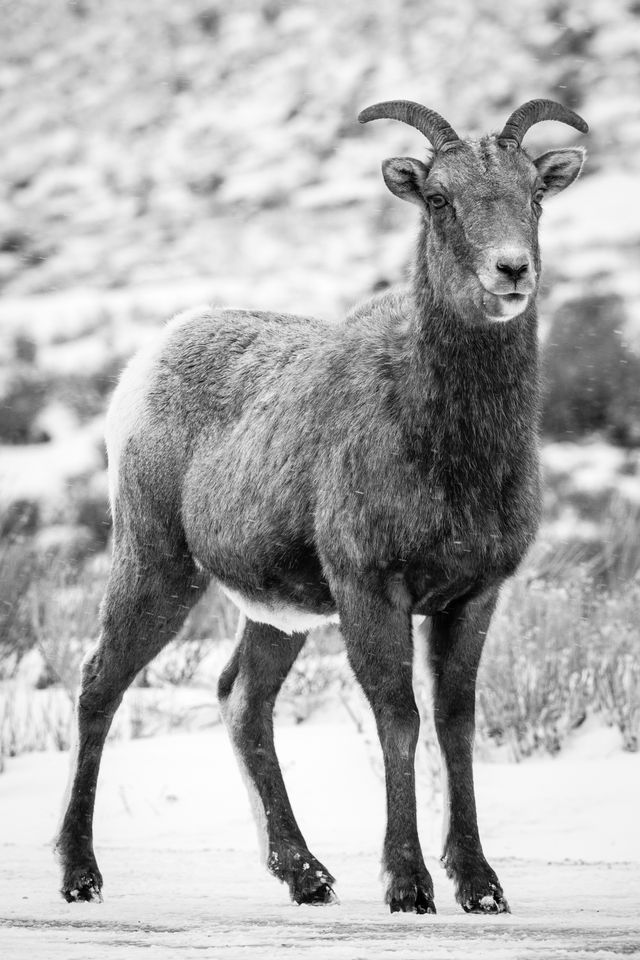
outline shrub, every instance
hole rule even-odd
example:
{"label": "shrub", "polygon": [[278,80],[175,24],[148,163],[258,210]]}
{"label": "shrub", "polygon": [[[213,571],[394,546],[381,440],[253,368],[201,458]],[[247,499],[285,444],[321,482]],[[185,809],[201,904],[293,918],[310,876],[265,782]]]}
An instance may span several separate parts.
{"label": "shrub", "polygon": [[0,443],[21,444],[49,440],[48,436],[37,429],[35,421],[48,401],[49,384],[40,372],[29,365],[19,365],[12,372],[4,371],[4,385],[0,395]]}
{"label": "shrub", "polygon": [[36,644],[36,636],[30,612],[29,594],[38,566],[37,558],[33,551],[22,543],[5,543],[0,549],[0,678],[11,676],[17,669],[22,658]]}
{"label": "shrub", "polygon": [[8,503],[0,516],[0,537],[8,541],[14,542],[25,537],[33,535],[40,527],[40,505],[33,499],[19,498]]}
{"label": "shrub", "polygon": [[608,546],[601,557],[563,569],[561,562],[548,562],[547,571],[556,571],[548,578],[537,574],[531,562],[506,587],[493,623],[481,667],[478,685],[478,729],[483,737],[509,746],[516,760],[540,750],[557,753],[570,733],[591,714],[600,713],[608,723],[618,727],[626,750],[637,750],[640,743],[640,636],[637,629],[637,610],[640,605],[640,568],[637,551],[633,568],[630,554],[624,557],[624,568],[630,579],[620,580],[615,565],[601,575],[609,560]]}
{"label": "shrub", "polygon": [[640,360],[623,341],[625,317],[622,300],[615,294],[596,294],[566,302],[554,316],[544,354],[544,369],[546,388],[543,416],[543,429],[550,436],[560,439],[574,439],[596,431],[602,432],[615,442],[640,446]]}
{"label": "shrub", "polygon": [[99,603],[106,583],[106,558],[94,558],[86,562],[69,562],[68,553],[54,550],[39,552],[28,542],[4,543],[0,552],[0,678],[13,676],[25,655],[34,648],[40,650],[45,666],[37,685],[42,688],[60,681],[70,691],[74,690],[80,661],[90,642],[97,636]]}
{"label": "shrub", "polygon": [[569,733],[583,722],[593,698],[593,676],[590,654],[595,637],[585,613],[585,595],[592,585],[584,577],[559,586],[541,581],[528,582],[526,575],[521,575],[508,586],[492,626],[478,682],[478,725],[481,735],[499,744],[507,744],[516,760],[540,750],[557,754]]}
{"label": "shrub", "polygon": [[42,655],[45,666],[42,686],[46,686],[47,679],[59,682],[71,694],[75,691],[79,678],[80,664],[91,643],[95,641],[99,630],[98,613],[106,582],[107,570],[103,557],[93,561],[77,565],[53,562],[31,586],[29,599],[33,628],[37,647]]}

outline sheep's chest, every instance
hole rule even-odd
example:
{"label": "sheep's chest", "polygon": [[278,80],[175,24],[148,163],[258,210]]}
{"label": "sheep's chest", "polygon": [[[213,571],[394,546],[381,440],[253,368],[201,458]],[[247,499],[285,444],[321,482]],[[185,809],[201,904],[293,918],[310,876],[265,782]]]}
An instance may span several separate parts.
{"label": "sheep's chest", "polygon": [[406,543],[412,543],[411,550],[398,557],[398,569],[414,603],[416,613],[432,613],[445,607],[452,599],[504,579],[514,572],[534,538],[539,516],[539,497],[537,475],[535,471],[521,478],[507,476],[493,487],[469,488],[468,495],[452,501],[443,496],[432,495],[424,511],[417,517],[414,530],[410,533],[404,520],[399,523],[398,530]]}
{"label": "sheep's chest", "polygon": [[507,542],[497,534],[494,539],[484,536],[484,531],[470,531],[467,535],[454,538],[446,538],[436,544],[431,544],[420,557],[416,557],[407,563],[403,578],[414,604],[414,613],[429,614],[445,608],[451,600],[501,580],[513,573],[527,545]]}

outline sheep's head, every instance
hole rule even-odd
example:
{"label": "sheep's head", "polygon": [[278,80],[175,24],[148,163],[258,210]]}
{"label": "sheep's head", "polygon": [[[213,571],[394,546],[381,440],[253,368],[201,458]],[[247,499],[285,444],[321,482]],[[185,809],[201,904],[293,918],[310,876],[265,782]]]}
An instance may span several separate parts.
{"label": "sheep's head", "polygon": [[589,130],[584,120],[564,106],[549,100],[532,100],[521,106],[511,115],[501,133],[475,140],[462,140],[442,116],[421,105],[407,101],[391,101],[370,106],[359,114],[360,123],[382,118],[396,119],[415,127],[429,139],[434,149],[426,163],[412,158],[394,158],[383,161],[383,179],[392,193],[419,206],[426,223],[419,254],[426,262],[417,266],[428,271],[429,283],[437,294],[455,304],[458,312],[465,317],[504,322],[523,314],[537,290],[540,270],[538,223],[543,201],[570,185],[577,177],[585,160],[583,148],[556,149],[534,159],[520,146],[529,127],[542,120],[559,120],[585,133]]}

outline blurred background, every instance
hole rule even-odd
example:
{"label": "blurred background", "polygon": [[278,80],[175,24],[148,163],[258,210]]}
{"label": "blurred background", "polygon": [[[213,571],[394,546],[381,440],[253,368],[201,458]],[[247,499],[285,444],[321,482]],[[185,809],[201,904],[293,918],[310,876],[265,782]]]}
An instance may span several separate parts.
{"label": "blurred background", "polygon": [[[583,114],[592,129],[587,139],[559,124],[537,125],[526,138],[531,152],[582,141],[590,153],[581,181],[546,206],[541,227],[545,273],[539,307],[546,376],[544,420],[545,520],[538,543],[517,578],[507,587],[487,648],[479,692],[479,743],[518,759],[541,750],[557,753],[574,730],[591,717],[618,729],[620,747],[636,751],[640,734],[640,183],[640,3],[636,0],[539,0],[534,4],[495,4],[489,0],[297,0],[183,0],[179,3],[76,0],[0,1],[0,455],[0,760],[23,751],[68,746],[71,703],[80,658],[96,635],[97,609],[108,568],[110,526],[102,433],[104,412],[120,371],[136,347],[154,338],[172,313],[203,301],[340,318],[355,301],[405,277],[416,228],[414,212],[387,193],[379,167],[387,155],[424,155],[424,139],[402,124],[357,125],[357,112],[372,101],[394,98],[416,99],[440,111],[462,135],[499,130],[512,109],[533,96],[557,99]],[[236,613],[213,591],[190,619],[181,638],[144,673],[113,730],[116,737],[218,722],[211,683],[229,651]],[[359,724],[362,709],[335,632],[315,636],[288,680],[281,707],[299,721],[336,696]]]}

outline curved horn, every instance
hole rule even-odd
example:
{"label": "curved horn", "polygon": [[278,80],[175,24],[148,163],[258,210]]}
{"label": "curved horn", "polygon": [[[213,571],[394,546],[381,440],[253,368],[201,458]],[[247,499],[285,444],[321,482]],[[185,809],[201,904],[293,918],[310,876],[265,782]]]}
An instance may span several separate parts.
{"label": "curved horn", "polygon": [[539,122],[547,120],[554,120],[568,124],[583,133],[587,133],[589,128],[584,119],[568,108],[557,102],[544,99],[534,99],[523,104],[512,113],[498,137],[498,141],[508,141],[520,146],[524,136],[531,126]]}
{"label": "curved horn", "polygon": [[440,150],[450,144],[461,141],[459,137],[445,119],[436,112],[416,102],[401,100],[383,102],[370,106],[359,113],[358,119],[361,124],[377,119],[387,118],[401,121],[419,130],[432,144],[436,151]]}

